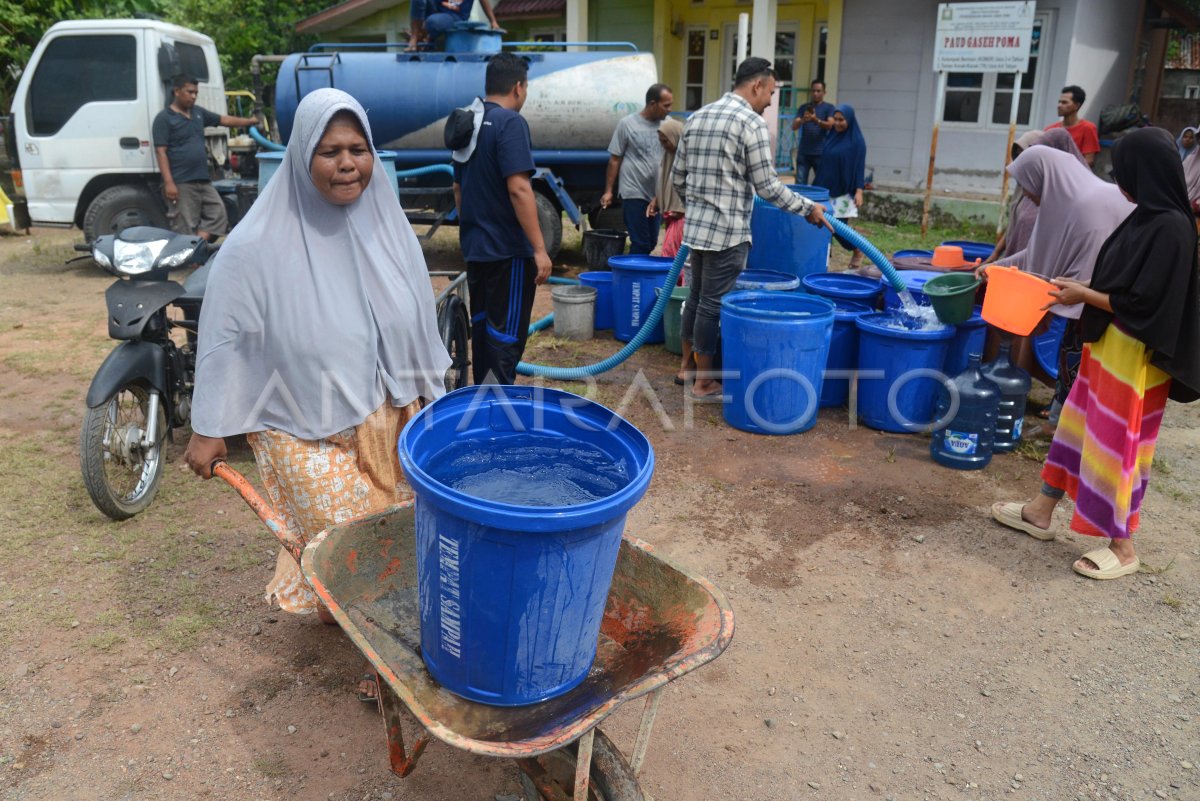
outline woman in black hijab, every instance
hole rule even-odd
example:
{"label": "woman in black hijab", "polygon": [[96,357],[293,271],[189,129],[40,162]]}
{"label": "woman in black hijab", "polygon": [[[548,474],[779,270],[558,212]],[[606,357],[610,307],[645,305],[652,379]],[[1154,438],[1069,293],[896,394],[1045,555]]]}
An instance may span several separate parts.
{"label": "woman in black hijab", "polygon": [[1137,207],[1101,248],[1090,284],[1057,278],[1054,304],[1086,303],[1079,322],[1085,343],[1079,377],[1071,390],[1042,473],[1043,487],[1037,499],[1027,504],[997,503],[991,513],[999,522],[1043,540],[1053,540],[1052,513],[1064,493],[1070,494],[1076,505],[1070,528],[1079,533],[1110,538],[1109,546],[1090,551],[1072,565],[1075,572],[1094,579],[1111,579],[1137,572],[1140,562],[1130,537],[1137,527],[1166,399],[1189,403],[1200,397],[1200,282],[1197,266],[1197,235],[1183,173],[1173,137],[1161,128],[1144,128],[1120,140],[1112,154],[1117,185]]}

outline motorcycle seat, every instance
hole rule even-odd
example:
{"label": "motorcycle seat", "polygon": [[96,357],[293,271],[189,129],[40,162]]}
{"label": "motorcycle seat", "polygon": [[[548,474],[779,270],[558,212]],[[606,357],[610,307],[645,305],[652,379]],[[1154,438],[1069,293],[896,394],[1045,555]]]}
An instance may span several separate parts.
{"label": "motorcycle seat", "polygon": [[176,299],[176,303],[189,304],[187,303],[198,304],[202,302],[208,277],[212,263],[211,259],[189,275],[183,283],[184,294]]}

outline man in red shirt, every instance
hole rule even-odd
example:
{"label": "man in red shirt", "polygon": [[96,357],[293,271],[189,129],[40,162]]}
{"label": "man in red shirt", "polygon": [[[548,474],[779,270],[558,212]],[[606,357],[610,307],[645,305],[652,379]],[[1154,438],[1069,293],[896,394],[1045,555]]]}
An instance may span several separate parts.
{"label": "man in red shirt", "polygon": [[1101,150],[1096,126],[1089,121],[1079,118],[1078,114],[1086,98],[1084,90],[1080,86],[1071,85],[1063,88],[1057,104],[1057,111],[1062,120],[1048,126],[1045,130],[1061,127],[1065,128],[1080,150],[1089,165],[1094,164],[1095,154]]}

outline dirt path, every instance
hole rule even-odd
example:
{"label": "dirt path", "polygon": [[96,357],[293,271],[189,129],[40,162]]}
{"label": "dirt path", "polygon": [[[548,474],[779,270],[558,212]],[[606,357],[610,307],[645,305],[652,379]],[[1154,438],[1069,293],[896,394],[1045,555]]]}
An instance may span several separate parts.
{"label": "dirt path", "polygon": [[[929,461],[927,439],[850,428],[845,412],[823,413],[815,429],[794,437],[766,438],[731,430],[709,409],[699,409],[689,431],[681,392],[670,383],[672,356],[650,347],[596,384],[596,397],[627,414],[655,443],[658,467],[650,491],[629,517],[628,529],[724,588],[737,611],[737,636],[725,656],[668,687],[642,777],[645,790],[659,799],[1200,799],[1200,698],[1197,693],[1200,526],[1200,408],[1169,407],[1138,549],[1153,571],[1106,584],[1074,577],[1068,565],[1091,544],[1072,534],[1046,544],[1002,530],[985,517],[992,501],[1028,496],[1037,486],[1038,463],[1018,455],[999,457],[982,473],[951,472]],[[0,643],[0,799],[394,799],[508,801],[521,795],[513,766],[433,744],[410,779],[388,773],[382,724],[350,691],[365,662],[337,630],[273,611],[260,598],[277,550],[259,523],[225,486],[194,480],[182,467],[177,441],[158,499],[142,517],[115,525],[94,510],[79,479],[76,442],[87,382],[109,348],[103,318],[103,291],[111,281],[89,266],[65,265],[71,234],[0,238]],[[565,346],[543,336],[529,355],[568,364],[612,353],[611,339]],[[628,752],[641,709],[623,709],[603,727]],[[673,430],[644,395],[626,390],[641,370]],[[253,478],[253,462],[244,446],[233,451],[233,463]]]}

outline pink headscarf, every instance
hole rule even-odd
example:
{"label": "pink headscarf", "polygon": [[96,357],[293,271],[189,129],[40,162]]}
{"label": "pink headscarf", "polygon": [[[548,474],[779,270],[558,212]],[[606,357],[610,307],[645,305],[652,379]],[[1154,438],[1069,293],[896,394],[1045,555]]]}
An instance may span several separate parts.
{"label": "pink headscarf", "polygon": [[[1022,192],[1018,189],[1015,199],[1010,207],[1010,222],[1005,235],[1005,257],[1023,251],[1027,246],[1037,217],[1038,207]],[[1078,147],[1067,131],[1061,127],[1047,131],[1031,130],[1022,135],[1015,143],[1023,152],[1031,147],[1040,146],[1050,147],[1073,155],[1084,167],[1090,168]]]}
{"label": "pink headscarf", "polygon": [[[1102,244],[1134,209],[1117,187],[1098,178],[1072,155],[1052,148],[1034,146],[1025,151],[1008,167],[1008,171],[1024,190],[1040,199],[1038,212],[1027,248],[1007,258],[1007,262],[1046,278],[1068,278],[1087,283],[1090,279]],[[1082,304],[1070,306],[1053,305],[1051,311],[1060,316],[1076,319],[1080,316]]]}

